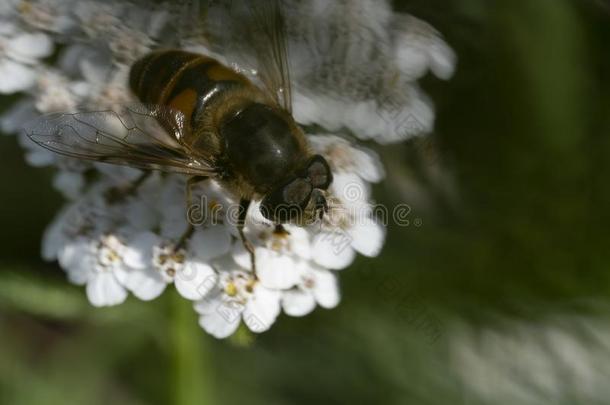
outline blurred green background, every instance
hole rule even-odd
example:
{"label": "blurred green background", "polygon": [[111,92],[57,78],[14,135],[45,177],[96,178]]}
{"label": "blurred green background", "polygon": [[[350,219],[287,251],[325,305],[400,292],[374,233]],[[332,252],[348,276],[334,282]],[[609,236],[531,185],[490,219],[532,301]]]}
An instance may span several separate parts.
{"label": "blurred green background", "polygon": [[[82,288],[69,286],[57,265],[41,262],[39,251],[41,234],[63,202],[51,187],[51,173],[27,166],[15,137],[0,136],[0,178],[4,187],[0,202],[0,403],[13,404],[169,404],[370,404],[540,404],[610,403],[603,381],[610,376],[610,362],[594,363],[610,357],[610,239],[610,176],[610,58],[610,8],[604,0],[410,0],[397,2],[397,7],[427,21],[442,32],[459,56],[457,75],[448,83],[428,77],[422,83],[438,106],[434,148],[417,140],[397,147],[381,148],[390,178],[374,190],[377,201],[390,205],[407,202],[411,207],[412,227],[389,226],[387,245],[379,259],[360,259],[341,275],[343,302],[334,311],[319,309],[303,320],[281,316],[270,331],[253,339],[245,335],[219,342],[201,332],[191,307],[170,293],[149,304],[132,299],[117,308],[95,309],[88,304]],[[5,99],[3,109],[15,99]]]}

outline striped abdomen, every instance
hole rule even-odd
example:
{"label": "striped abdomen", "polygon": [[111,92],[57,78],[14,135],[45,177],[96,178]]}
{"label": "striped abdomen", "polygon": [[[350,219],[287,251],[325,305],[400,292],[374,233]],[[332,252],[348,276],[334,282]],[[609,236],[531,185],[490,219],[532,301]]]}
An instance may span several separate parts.
{"label": "striped abdomen", "polygon": [[177,50],[167,50],[150,53],[135,63],[132,67],[130,73],[130,85],[131,89],[143,103],[167,105],[184,113],[188,123],[194,128],[198,117],[217,96],[228,89],[237,86],[249,86],[250,82],[242,75],[224,66],[214,59],[198,54]]}

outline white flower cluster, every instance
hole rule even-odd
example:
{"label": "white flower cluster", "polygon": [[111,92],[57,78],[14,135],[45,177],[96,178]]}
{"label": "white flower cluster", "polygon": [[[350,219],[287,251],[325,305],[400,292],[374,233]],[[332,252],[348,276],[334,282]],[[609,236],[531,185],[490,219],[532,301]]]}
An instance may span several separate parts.
{"label": "white flower cluster", "polygon": [[[309,136],[312,148],[327,158],[335,175],[329,197],[330,213],[319,223],[305,227],[289,226],[278,228],[261,216],[257,202],[250,206],[244,232],[255,251],[256,273],[251,270],[250,256],[240,240],[236,227],[236,202],[212,179],[195,185],[189,202],[201,214],[192,229],[193,217],[186,219],[186,179],[177,175],[146,173],[133,169],[86,163],[55,155],[34,145],[19,130],[27,121],[43,113],[103,108],[135,100],[126,86],[130,64],[162,43],[161,39],[172,23],[172,7],[162,4],[144,7],[124,1],[9,0],[0,5],[0,94],[24,93],[24,97],[0,117],[2,132],[17,133],[30,165],[57,167],[54,185],[69,200],[66,206],[47,230],[43,241],[43,258],[58,261],[72,283],[86,286],[87,299],[96,307],[123,303],[130,293],[141,300],[153,300],[172,282],[180,295],[193,303],[203,329],[219,339],[232,335],[242,321],[253,333],[268,330],[281,311],[290,316],[305,316],[317,306],[334,308],[340,299],[336,272],[350,266],[358,253],[371,257],[380,253],[385,237],[384,226],[376,220],[370,200],[370,185],[383,179],[384,173],[376,153],[331,134]],[[383,56],[404,84],[416,89],[415,80],[429,68],[440,76],[449,76],[453,66],[453,53],[427,25],[425,35],[414,35],[411,30],[425,25],[405,19],[406,28],[397,31],[384,23],[407,18],[393,14],[386,3],[363,1],[349,3],[371,18],[362,20],[390,42]],[[305,124],[315,123],[331,132],[344,127],[356,134],[383,142],[397,138],[395,131],[384,137],[388,121],[379,111],[379,99],[358,97],[357,104],[329,102],[323,91],[303,90],[312,79],[299,70],[296,75],[297,95],[293,106],[297,120]],[[410,112],[413,105],[430,105],[419,93],[409,92],[404,109]],[[298,58],[310,37],[291,33]],[[297,10],[315,18],[319,1],[297,2],[313,8]],[[431,126],[431,110],[418,119]],[[353,80],[336,89],[354,86]]]}

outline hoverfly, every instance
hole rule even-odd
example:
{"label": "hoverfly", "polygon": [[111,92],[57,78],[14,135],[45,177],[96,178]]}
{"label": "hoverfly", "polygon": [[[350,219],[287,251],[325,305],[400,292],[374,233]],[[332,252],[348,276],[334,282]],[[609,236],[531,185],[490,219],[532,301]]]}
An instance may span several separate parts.
{"label": "hoverfly", "polygon": [[[129,86],[141,103],[107,110],[45,116],[26,129],[28,136],[39,145],[57,153],[77,158],[128,166],[146,170],[160,170],[189,176],[187,196],[193,183],[203,179],[215,179],[228,191],[240,200],[240,212],[237,225],[242,241],[250,253],[254,269],[254,252],[243,231],[248,206],[254,200],[261,200],[261,213],[281,229],[281,224],[290,223],[302,225],[313,218],[321,218],[328,209],[325,193],[333,179],[328,162],[324,158],[311,152],[304,133],[291,115],[291,96],[284,20],[279,0],[265,0],[231,6],[236,13],[230,16],[230,21],[223,21],[227,30],[239,30],[243,44],[253,56],[249,68],[254,69],[260,83],[255,83],[238,70],[223,64],[210,56],[173,49],[157,50],[142,57],[131,67]],[[230,13],[220,11],[215,17],[216,21]]]}

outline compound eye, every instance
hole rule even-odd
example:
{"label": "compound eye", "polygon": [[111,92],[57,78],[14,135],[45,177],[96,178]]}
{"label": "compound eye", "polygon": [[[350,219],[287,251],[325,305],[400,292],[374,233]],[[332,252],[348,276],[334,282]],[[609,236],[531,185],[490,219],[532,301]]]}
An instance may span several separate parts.
{"label": "compound eye", "polygon": [[312,194],[313,188],[308,179],[302,178],[297,178],[279,187],[263,199],[260,209],[264,217],[272,221],[279,223],[285,223],[295,219],[300,215],[307,206]]}
{"label": "compound eye", "polygon": [[324,190],[328,188],[332,181],[332,175],[330,167],[326,161],[323,157],[319,155],[315,155],[310,161],[309,165],[307,167],[307,175],[310,180],[313,187],[318,189],[322,189]]}
{"label": "compound eye", "polygon": [[283,187],[283,198],[285,203],[290,206],[298,206],[302,208],[306,207],[309,201],[313,188],[311,183],[306,179],[298,178]]}

